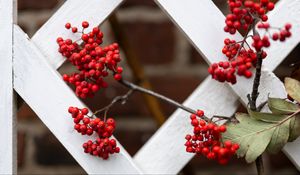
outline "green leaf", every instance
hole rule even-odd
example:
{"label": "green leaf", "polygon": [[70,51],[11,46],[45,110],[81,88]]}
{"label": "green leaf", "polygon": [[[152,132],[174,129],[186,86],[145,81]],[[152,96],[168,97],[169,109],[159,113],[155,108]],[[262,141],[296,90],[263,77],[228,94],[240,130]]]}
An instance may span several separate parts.
{"label": "green leaf", "polygon": [[227,131],[223,135],[223,140],[230,140],[235,143],[237,143],[241,146],[237,152],[237,157],[241,157],[245,156],[246,161],[250,163],[254,161],[257,157],[263,153],[271,140],[273,133],[276,128],[276,123],[271,123],[265,122],[251,118],[248,114],[236,113],[236,117],[239,122],[238,124],[230,123],[227,126]]}
{"label": "green leaf", "polygon": [[291,97],[295,100],[300,103],[300,82],[295,79],[289,78],[287,78],[289,77],[285,78],[284,83],[285,81],[285,86],[286,90],[290,97]]}
{"label": "green leaf", "polygon": [[299,108],[299,106],[298,105],[291,102],[286,101],[285,99],[275,98],[269,98],[268,101],[268,105],[273,114],[290,114],[296,112]]}
{"label": "green leaf", "polygon": [[290,122],[290,126],[289,137],[288,141],[291,142],[298,138],[300,135],[300,116],[299,114],[295,116],[296,117],[291,118]]}
{"label": "green leaf", "polygon": [[275,128],[277,129],[275,129],[270,142],[267,148],[267,151],[274,154],[275,153],[279,152],[287,142],[289,138],[289,134],[290,130],[289,125],[290,127],[290,120],[292,119],[290,119],[280,125]]}
{"label": "green leaf", "polygon": [[222,136],[222,140],[229,140],[240,145],[240,149],[236,152],[238,157],[244,157],[248,163],[255,161],[257,157],[263,153],[266,149],[271,153],[275,153],[281,150],[285,144],[289,141],[293,141],[300,136],[300,110],[298,110],[293,113],[289,115],[281,115],[281,117],[286,116],[276,123],[272,122],[266,122],[262,120],[258,120],[254,118],[247,114],[240,113],[236,113],[236,117],[239,123],[227,123],[227,130]]}
{"label": "green leaf", "polygon": [[250,109],[248,109],[248,112],[251,117],[257,120],[261,120],[261,121],[273,123],[277,123],[287,117],[286,115],[276,114],[269,113],[259,112],[253,111]]}

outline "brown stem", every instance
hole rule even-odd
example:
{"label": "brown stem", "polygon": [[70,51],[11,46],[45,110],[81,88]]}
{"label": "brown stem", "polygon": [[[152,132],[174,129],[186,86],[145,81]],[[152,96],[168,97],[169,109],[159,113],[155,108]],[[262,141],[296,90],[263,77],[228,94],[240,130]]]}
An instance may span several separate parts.
{"label": "brown stem", "polygon": [[[256,101],[259,94],[258,90],[260,83],[261,71],[262,63],[263,61],[261,56],[262,52],[263,51],[260,51],[256,53],[257,56],[256,71],[252,89],[251,97],[249,93],[248,96],[250,107],[250,109],[254,111],[257,111]],[[255,161],[257,172],[258,175],[264,175],[264,168],[262,156],[261,154]],[[253,35],[259,35],[257,31],[256,30],[255,26],[259,20],[259,19],[256,18],[252,25]]]}
{"label": "brown stem", "polygon": [[257,60],[258,58],[256,65],[256,71],[254,80],[251,94],[250,98],[249,99],[249,95],[248,95],[250,107],[251,110],[255,111],[257,110],[256,103],[259,93],[258,90],[260,83],[261,71],[262,63],[263,61],[261,56],[261,52],[260,51],[257,55]]}
{"label": "brown stem", "polygon": [[[112,106],[118,102],[120,102],[123,104],[125,104],[128,99],[133,93],[135,91],[141,92],[142,93],[147,94],[158,99],[159,99],[185,111],[192,114],[196,114],[198,112],[194,110],[175,101],[167,97],[155,92],[150,90],[134,84],[128,81],[122,79],[117,82],[130,89],[129,90],[126,94],[120,96],[116,96],[108,105],[94,112],[92,117],[101,112],[104,112],[104,120],[105,120],[107,112]],[[212,120],[205,116],[201,117],[201,118],[207,122],[211,122]]]}
{"label": "brown stem", "polygon": [[97,114],[104,111],[104,121],[105,121],[108,110],[112,107],[115,103],[120,102],[123,104],[125,104],[128,99],[130,95],[132,95],[134,91],[131,89],[125,94],[120,96],[116,96],[108,105],[98,110],[93,113],[93,116],[97,116],[95,115]]}
{"label": "brown stem", "polygon": [[[114,13],[109,17],[109,21],[112,27],[112,31],[114,32],[114,35],[119,44],[123,49],[126,59],[126,61],[132,72],[134,82],[138,84],[140,86],[149,89],[151,89],[151,85],[147,77],[144,72],[144,69],[142,65],[139,60],[139,58],[131,44],[129,43],[129,39],[125,33],[123,28],[124,28],[120,22],[117,15]],[[161,106],[156,98],[148,95],[146,94],[142,94],[143,97],[149,110],[152,115],[156,120],[159,125],[162,125],[166,119],[165,115],[163,113]]]}
{"label": "brown stem", "polygon": [[[128,81],[121,79],[122,80],[118,81],[119,83],[128,88],[135,91],[139,91],[139,92],[147,94],[157,98],[174,106],[192,114],[196,114],[198,112],[194,110],[175,101],[167,97],[152,91],[139,86],[132,83]],[[211,121],[208,117],[204,116],[201,118],[208,122]]]}

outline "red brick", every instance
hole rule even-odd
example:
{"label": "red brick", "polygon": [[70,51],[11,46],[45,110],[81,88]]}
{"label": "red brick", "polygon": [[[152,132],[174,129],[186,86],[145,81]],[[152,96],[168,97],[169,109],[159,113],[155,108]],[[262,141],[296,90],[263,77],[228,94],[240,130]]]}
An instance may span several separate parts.
{"label": "red brick", "polygon": [[[116,133],[114,135],[126,150],[131,156],[135,156],[134,155],[145,143],[145,141],[149,139],[149,137],[153,135],[155,131],[156,130],[150,131],[125,130],[121,130],[117,128],[116,131]],[[145,136],[147,137],[145,140]]]}
{"label": "red brick", "polygon": [[24,163],[25,152],[26,148],[26,134],[23,132],[18,132],[17,137],[17,162],[18,168],[22,167]]}
{"label": "red brick", "polygon": [[[161,76],[159,77],[149,77],[151,83],[154,91],[162,94],[179,102],[183,102],[194,90],[202,81],[200,78],[191,76],[192,77],[184,76]],[[136,92],[127,102],[127,103],[123,105],[117,104],[111,108],[110,112],[109,110],[110,115],[117,116],[146,116],[150,115],[144,100],[139,92]],[[109,104],[114,97],[119,94],[121,95],[126,93],[127,89],[123,87],[114,81],[111,81],[108,88],[97,93],[96,98],[84,100],[89,107],[93,110],[100,109],[104,107],[105,105]],[[162,105],[163,111],[168,117],[176,108],[160,100],[160,104]],[[111,97],[108,94],[113,91],[114,91]]]}
{"label": "red brick", "polygon": [[[92,109],[90,110],[94,110],[100,109],[107,105],[112,101],[114,97],[121,95],[123,95],[129,90],[118,83],[116,81],[112,80],[113,81],[108,81],[109,87],[105,89],[100,90],[96,95],[94,98],[92,98],[84,100],[84,102]],[[126,103],[127,104],[121,105],[120,103],[116,103],[109,111],[109,114],[113,116],[126,116],[149,115],[149,113],[146,106],[144,101],[140,93],[136,92],[129,99]]]}
{"label": "red brick", "polygon": [[[162,76],[158,77],[150,77],[150,82],[152,83],[154,91],[164,95],[181,103],[195,90],[197,86],[201,83],[202,79],[198,78],[199,77],[187,76]],[[169,116],[175,109],[176,111],[176,107],[170,105],[164,102],[160,102],[166,115]]]}
{"label": "red brick", "polygon": [[126,34],[129,40],[129,44],[131,44],[139,59],[144,64],[164,64],[169,63],[173,60],[175,48],[174,47],[175,40],[174,33],[174,26],[171,21],[159,22],[152,22],[135,21],[131,22],[125,22],[122,24]]}
{"label": "red brick", "polygon": [[24,102],[24,104],[22,104],[17,113],[17,116],[18,120],[29,120],[36,119],[37,116],[36,115],[32,109]]}
{"label": "red brick", "polygon": [[283,152],[280,152],[276,154],[268,154],[270,162],[271,168],[273,170],[277,170],[275,171],[282,169],[294,169],[296,170],[295,166],[292,163],[286,156],[286,155],[283,154]]}
{"label": "red brick", "polygon": [[47,9],[51,9],[55,7],[57,6],[55,5],[58,5],[59,0],[18,0],[18,9],[21,10],[34,10]]}
{"label": "red brick", "polygon": [[207,64],[199,52],[191,45],[190,46],[190,54],[189,52],[190,60],[190,64],[194,65],[195,64]]}
{"label": "red brick", "polygon": [[[66,165],[77,165],[77,163],[74,159],[69,153],[57,139],[51,132],[47,132],[43,134],[34,138],[35,148],[35,155],[34,157],[36,162],[41,165],[61,165],[59,166]],[[80,135],[77,136],[80,137]]]}

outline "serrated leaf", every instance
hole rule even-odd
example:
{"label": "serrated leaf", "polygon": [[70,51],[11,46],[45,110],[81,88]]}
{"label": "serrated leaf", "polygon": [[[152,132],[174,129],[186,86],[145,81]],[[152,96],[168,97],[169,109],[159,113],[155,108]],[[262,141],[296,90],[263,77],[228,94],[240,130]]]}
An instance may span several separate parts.
{"label": "serrated leaf", "polygon": [[284,100],[286,99],[274,98],[269,98],[268,100],[268,104],[269,108],[272,112],[274,114],[290,114],[296,112],[299,108],[299,106],[298,105],[291,102]]}
{"label": "serrated leaf", "polygon": [[237,143],[241,146],[237,152],[237,157],[241,157],[245,156],[246,161],[250,163],[254,161],[257,157],[263,153],[268,145],[272,137],[276,124],[272,123],[265,122],[251,118],[248,114],[236,113],[236,117],[239,122],[238,124],[229,123],[227,126],[227,131],[223,135],[223,140],[230,140],[235,143]]}
{"label": "serrated leaf", "polygon": [[261,121],[273,123],[277,123],[287,117],[287,115],[276,114],[268,113],[253,111],[250,109],[248,109],[248,112],[251,117],[257,120],[261,120]]}
{"label": "serrated leaf", "polygon": [[291,97],[295,100],[300,103],[300,82],[297,80],[290,78],[286,77],[284,81],[285,82],[285,86],[286,90],[290,97]]}
{"label": "serrated leaf", "polygon": [[241,157],[245,156],[245,160],[249,163],[252,162],[267,149],[271,153],[275,153],[282,149],[286,142],[294,140],[300,135],[300,110],[296,110],[293,114],[287,115],[282,120],[277,122],[278,123],[267,122],[250,117],[250,115],[241,113],[236,113],[236,118],[240,123],[227,123],[227,131],[222,136],[222,140],[229,140],[240,145],[240,147],[237,152],[237,156]]}
{"label": "serrated leaf", "polygon": [[290,126],[290,120],[292,119],[290,119],[278,126],[276,128],[273,133],[271,140],[267,148],[267,151],[274,154],[275,153],[279,152],[282,148],[287,142],[289,138]]}
{"label": "serrated leaf", "polygon": [[290,122],[290,126],[289,137],[288,141],[291,142],[298,138],[300,135],[300,116],[299,114],[295,116],[296,117],[291,118]]}
{"label": "serrated leaf", "polygon": [[248,163],[253,162],[257,159],[257,157],[263,153],[268,145],[272,137],[273,133],[275,129],[276,128],[272,128],[267,131],[263,132],[262,132],[258,134],[250,140],[251,143],[246,154],[245,159]]}

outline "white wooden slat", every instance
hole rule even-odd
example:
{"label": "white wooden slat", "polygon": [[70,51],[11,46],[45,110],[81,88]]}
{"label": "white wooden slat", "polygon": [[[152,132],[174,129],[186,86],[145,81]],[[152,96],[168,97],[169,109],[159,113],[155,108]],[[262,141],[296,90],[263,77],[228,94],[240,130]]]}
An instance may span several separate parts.
{"label": "white wooden slat", "polygon": [[0,0],[0,35],[1,39],[0,50],[0,105],[0,125],[1,123],[0,131],[0,136],[1,140],[0,153],[1,156],[0,161],[0,174],[12,174],[16,173],[16,134],[14,102],[13,83],[12,67],[13,57],[13,45],[13,15],[14,11],[13,0]]}
{"label": "white wooden slat", "polygon": [[54,15],[40,28],[32,38],[33,43],[36,45],[55,69],[59,68],[65,59],[57,52],[58,48],[56,41],[56,38],[60,36],[66,37],[77,40],[80,36],[79,34],[75,35],[70,31],[64,28],[65,23],[69,22],[75,26],[81,27],[81,22],[87,20],[90,24],[90,26],[96,26],[103,22],[108,16],[117,6],[121,4],[122,0],[69,0],[64,3]]}
{"label": "white wooden slat", "polygon": [[[184,145],[185,141],[185,135],[192,132],[192,128],[190,124],[189,114],[181,110],[176,110],[164,124],[139,151],[135,156],[134,159],[145,174],[177,174],[183,167],[193,156],[193,154],[186,153]],[[194,109],[201,109],[205,111],[205,115],[209,116],[218,114],[221,115],[231,116],[236,110],[239,104],[237,96],[228,88],[223,84],[221,84],[213,80],[209,77],[203,82],[183,104]],[[218,92],[222,92],[225,96],[223,99]]]}
{"label": "white wooden slat", "polygon": [[[267,58],[264,62],[264,67],[265,67],[273,71],[291,51],[296,47],[299,42],[300,38],[299,34],[300,26],[300,1],[288,0],[284,0],[276,4],[276,9],[269,14],[269,21],[272,26],[280,27],[284,25],[285,23],[290,22],[293,26],[292,30],[293,36],[284,43],[276,42],[272,42],[272,46],[267,50],[269,54]],[[300,171],[300,160],[299,149],[300,139],[299,139],[292,143],[288,143],[286,147],[284,147],[284,151],[287,155],[294,163]],[[260,88],[267,89],[272,89],[277,91],[274,93],[276,97],[284,97],[283,87],[279,88],[275,85],[271,85],[270,81],[261,81],[265,84],[261,84]],[[192,29],[197,29],[197,27],[187,29],[183,28],[188,24],[182,24],[180,21],[180,25],[189,37],[195,40],[195,37],[199,35],[195,34],[198,30],[192,31]],[[236,86],[232,86],[234,90],[237,94],[246,94],[251,88],[250,84],[247,91],[245,87]],[[198,46],[202,50],[201,40],[209,41],[208,33],[204,33],[203,38],[198,38],[198,43],[195,43],[196,47]],[[261,90],[260,96],[258,101],[263,101],[266,97],[269,91],[270,90]],[[247,84],[247,79],[239,78],[239,84]],[[205,2],[213,7],[212,1],[202,1]],[[241,96],[244,103],[247,101],[246,96]],[[170,14],[174,19],[178,23],[179,23],[177,19],[181,20],[183,18],[176,18]],[[168,5],[169,6],[174,6],[174,1]],[[213,41],[217,41],[217,37],[210,40]],[[167,2],[167,0],[161,0],[158,2],[162,2]],[[222,25],[222,23],[217,23],[216,21],[215,25]],[[224,20],[224,17],[219,16],[220,19]],[[203,24],[202,22],[202,26],[207,26],[207,23]],[[204,7],[208,11],[208,5]],[[217,18],[213,18],[213,22],[217,20]],[[195,4],[189,5],[199,7]],[[214,17],[219,13],[214,13]],[[238,34],[239,40],[242,38]],[[204,9],[199,10],[199,11],[203,12]],[[210,33],[218,33],[216,31]],[[215,61],[214,58],[210,61]],[[295,151],[296,147],[299,150]],[[189,17],[195,17],[194,15]],[[204,54],[206,56],[210,54]],[[219,26],[218,29],[221,27],[223,26]],[[209,45],[206,41],[205,43]],[[170,10],[167,11],[170,12]],[[211,20],[211,18],[208,19]]]}
{"label": "white wooden slat", "polygon": [[300,1],[298,0],[281,0],[276,4],[276,8],[269,14],[269,21],[272,26],[277,27],[282,27],[288,22],[292,24],[292,30],[291,28],[292,36],[292,37],[287,39],[284,43],[278,42],[271,42],[271,47],[267,49],[268,55],[267,59],[265,59],[263,63],[268,69],[273,70],[277,67],[292,50],[299,44],[300,38]]}
{"label": "white wooden slat", "polygon": [[90,156],[84,153],[81,145],[91,137],[79,135],[73,128],[72,120],[67,112],[68,106],[75,106],[82,107],[84,106],[79,99],[75,96],[73,91],[62,81],[61,77],[56,70],[54,70],[35,46],[26,37],[19,27],[15,26],[14,33],[14,53],[15,57],[14,66],[14,88],[19,94],[30,106],[40,118],[59,140],[84,169],[88,174],[119,174],[123,173],[128,174],[139,174],[141,173],[137,166],[133,162],[131,158],[123,147],[121,147],[121,153],[112,155],[108,160],[103,160],[97,157]]}
{"label": "white wooden slat", "polygon": [[[135,161],[142,170],[144,172],[148,174],[177,174],[194,155],[192,154],[186,153],[184,145],[185,141],[185,135],[192,132],[192,128],[190,124],[189,114],[179,109],[177,109],[164,124],[137,153],[134,157]],[[192,94],[183,104],[194,109],[200,109],[204,110],[206,115],[209,117],[213,115],[232,116],[236,111],[239,105],[239,98],[226,84],[222,84],[215,81],[208,77]],[[270,86],[281,87],[282,83],[278,82],[277,77],[264,71],[261,81],[272,81]]]}
{"label": "white wooden slat", "polygon": [[[238,34],[231,36],[223,31],[224,25],[224,21],[225,17],[212,1],[208,0],[199,1],[195,0],[192,0],[188,3],[176,1],[176,2],[169,0],[160,0],[156,2],[158,2],[169,14],[178,25],[185,33],[195,46],[202,54],[205,59],[209,63],[217,62],[221,60],[225,60],[224,55],[220,52],[224,44],[223,42],[224,38],[228,37],[236,39],[238,41],[242,40],[242,36]],[[239,95],[245,105],[247,105],[248,100],[246,96],[251,91],[252,87],[251,85],[252,81],[244,78],[238,77],[238,83],[232,87],[235,93]],[[270,93],[277,94],[283,96],[285,93],[280,93],[283,89],[276,88],[277,93],[268,88],[273,86],[269,86],[273,76],[270,75],[270,81],[261,82],[261,94],[266,94]],[[258,97],[257,104],[261,103],[266,100],[262,95]],[[205,16],[209,16],[209,18],[205,18]],[[198,20],[194,20],[196,16]]]}
{"label": "white wooden slat", "polygon": [[[159,0],[158,2],[169,14],[174,20],[183,30],[185,34],[189,36],[193,43],[201,49],[201,53],[206,58],[213,58],[206,61],[217,61],[222,58],[219,54],[220,50],[223,46],[223,43],[218,43],[219,39],[227,36],[222,30],[224,21],[224,17],[218,10],[211,1],[190,1],[186,3],[182,1],[177,1]],[[186,157],[180,155],[183,153],[178,150],[184,150],[183,146],[176,142],[171,138],[177,138],[182,137],[181,131],[170,134],[166,128],[178,128],[177,126],[187,127],[183,121],[178,118],[183,117],[178,115],[178,111],[176,111],[165,124],[168,126],[163,126],[148,142],[135,156],[135,160],[140,166],[144,172],[151,173],[155,173],[160,172],[173,174],[178,172],[189,160],[192,157]],[[281,97],[286,96],[281,83],[271,72],[266,72],[262,78],[262,82],[266,81],[270,84],[268,89],[275,89],[274,95]],[[214,86],[203,86],[201,85],[193,94],[192,96],[197,96],[195,93],[199,93],[199,88],[205,93],[210,92],[218,94],[220,100],[233,94],[228,95],[227,91],[221,90],[213,92],[209,90]],[[185,104],[190,105],[197,103],[201,100],[208,101],[207,103],[220,108],[219,104],[211,103],[210,99],[198,98],[190,99]],[[162,150],[158,151],[157,154],[154,153],[155,145],[164,145]],[[179,155],[181,161],[173,163],[174,157],[172,154]],[[290,44],[285,48],[289,53],[294,47],[294,45]],[[171,168],[165,171],[163,166],[158,165],[155,162],[159,162],[165,166]],[[175,152],[171,151],[166,157],[165,153],[169,150],[176,150]],[[228,104],[224,104],[230,109],[235,108]],[[276,16],[271,14],[271,20],[275,20]],[[291,155],[292,159],[296,159],[296,156]],[[222,27],[216,26],[221,22]],[[235,38],[236,39],[240,38],[239,34]],[[231,110],[231,114],[233,114],[235,110]],[[275,67],[270,66],[270,69],[274,69]],[[294,19],[291,23],[297,22]],[[150,157],[155,157],[154,161]],[[294,29],[299,28],[295,25]],[[287,13],[281,11],[281,14]],[[272,59],[271,55],[268,59]],[[152,169],[160,169],[155,171]],[[272,83],[267,80],[272,80]],[[285,57],[281,55],[282,59]],[[225,111],[220,110],[221,113]],[[179,149],[176,147],[182,147]]]}

